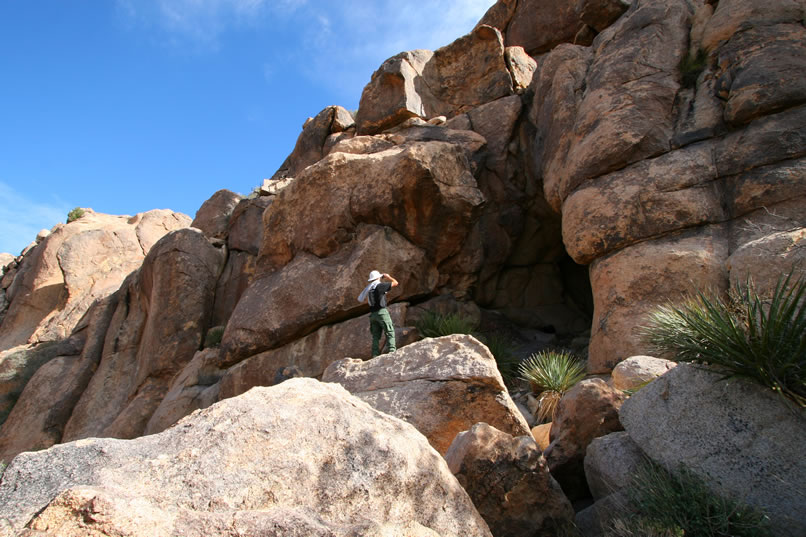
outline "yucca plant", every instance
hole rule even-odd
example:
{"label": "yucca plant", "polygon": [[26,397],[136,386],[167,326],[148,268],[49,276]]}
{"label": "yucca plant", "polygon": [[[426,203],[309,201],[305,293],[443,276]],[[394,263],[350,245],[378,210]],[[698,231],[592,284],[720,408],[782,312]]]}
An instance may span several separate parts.
{"label": "yucca plant", "polygon": [[542,422],[553,421],[560,400],[565,392],[585,377],[585,366],[583,362],[569,353],[562,351],[542,351],[532,355],[519,365],[518,369],[519,377],[529,382],[534,392],[539,395],[538,400],[538,420]]}
{"label": "yucca plant", "polygon": [[667,304],[659,307],[650,314],[647,324],[640,331],[653,351],[669,355],[678,361],[713,365],[723,370],[727,377],[737,377],[749,379],[782,394],[802,407],[806,407],[806,280],[801,277],[794,281],[791,273],[779,278],[769,299],[760,297],[752,281],[733,287],[725,299],[698,291],[681,305]]}
{"label": "yucca plant", "polygon": [[464,317],[454,313],[450,314],[442,314],[432,311],[426,311],[416,323],[418,331],[422,337],[439,337],[454,334],[470,334],[474,331],[475,327],[474,323]]}
{"label": "yucca plant", "polygon": [[628,489],[629,504],[635,511],[632,515],[615,519],[605,533],[608,537],[676,537],[681,536],[716,537],[771,537],[768,518],[764,513],[733,499],[714,494],[700,477],[683,467],[673,473],[653,462],[648,460],[639,466]]}

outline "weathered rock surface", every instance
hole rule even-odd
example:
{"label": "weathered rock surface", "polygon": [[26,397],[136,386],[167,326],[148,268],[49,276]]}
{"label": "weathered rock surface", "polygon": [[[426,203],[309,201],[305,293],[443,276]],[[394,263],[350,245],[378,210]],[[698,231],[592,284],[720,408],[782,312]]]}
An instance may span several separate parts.
{"label": "weathered rock surface", "polygon": [[621,407],[620,418],[631,438],[650,458],[672,471],[682,465],[702,477],[716,493],[736,498],[767,511],[778,535],[794,537],[806,533],[806,509],[802,500],[806,491],[806,468],[803,463],[803,446],[806,439],[806,411],[786,403],[781,396],[754,384],[738,380],[720,380],[720,375],[689,364],[681,364],[635,394]]}
{"label": "weathered rock surface", "polygon": [[296,143],[295,148],[273,176],[274,180],[282,179],[287,177],[294,178],[306,167],[319,161],[324,155],[324,148],[327,138],[334,133],[339,133],[354,125],[352,117],[347,110],[339,106],[328,106],[320,112],[317,116],[306,121]]}
{"label": "weathered rock surface", "polygon": [[[536,0],[521,0],[516,3],[516,7],[505,31],[507,46],[522,46],[529,54],[534,55],[549,51],[553,47],[561,43],[574,42],[577,35],[583,28],[584,24],[579,16],[576,0],[565,0],[547,3]],[[580,44],[590,44],[589,40]]]}
{"label": "weathered rock surface", "polygon": [[611,374],[612,378],[612,386],[618,390],[633,390],[641,387],[652,381],[665,373],[677,365],[677,363],[672,361],[650,356],[639,355],[630,357],[621,362],[615,366]]}
{"label": "weathered rock surface", "polygon": [[7,468],[0,489],[0,517],[6,522],[2,535],[28,535],[31,530],[67,536],[127,534],[133,536],[157,535],[215,536],[232,535],[233,530],[252,535],[314,535],[344,537],[363,535],[404,535],[438,536],[491,535],[444,461],[410,425],[372,409],[337,386],[306,379],[296,379],[272,388],[259,388],[194,414],[167,432],[134,440],[91,439],[65,444],[40,452],[22,454]]}
{"label": "weathered rock surface", "polygon": [[723,270],[728,251],[727,233],[723,227],[712,226],[637,244],[595,261],[590,267],[591,283],[594,293],[594,315],[587,369],[592,373],[606,373],[625,358],[639,354],[645,347],[634,327],[644,322],[644,317],[652,308],[665,302],[679,300],[695,287],[700,289],[725,290],[727,286],[727,276]]}
{"label": "weathered rock surface", "polygon": [[[365,360],[372,358],[371,345],[371,336],[369,332],[369,314],[339,323],[323,326],[314,332],[287,345],[249,357],[228,370],[221,379],[221,399],[238,395],[255,386],[269,386],[275,384],[286,368],[293,367],[300,376],[320,378],[327,367],[333,362],[347,357]],[[395,327],[397,348],[400,348],[411,342],[417,337],[416,330],[405,325],[407,303],[396,303],[390,305],[388,309]],[[381,343],[385,343],[385,336],[382,336]]]}
{"label": "weathered rock surface", "polygon": [[147,422],[169,388],[172,378],[188,363],[199,348],[211,318],[215,285],[223,263],[223,251],[212,246],[201,232],[188,228],[168,234],[150,251],[141,268],[129,277],[117,293],[117,306],[109,326],[97,370],[73,412],[64,432],[64,440],[95,436],[134,437],[142,434]]}
{"label": "weathered rock surface", "polygon": [[35,345],[23,345],[0,352],[0,423],[4,422],[27,384],[41,366],[60,356],[75,356],[81,353],[84,343],[84,338],[80,336],[75,336],[58,342],[48,342]]}
{"label": "weathered rock surface", "polygon": [[[546,96],[536,90],[533,117],[549,116],[550,121],[537,123],[537,153],[543,176],[546,199],[558,212],[566,197],[589,179],[621,168],[628,164],[669,151],[674,126],[673,105],[679,87],[677,70],[688,40],[689,8],[684,0],[647,0],[636,3],[615,23],[597,36],[588,54],[593,54],[588,69],[582,72],[579,56],[558,62],[573,74]],[[540,80],[557,79],[558,73],[550,66],[556,63],[547,61],[541,64]],[[580,96],[577,90],[580,86],[579,75],[583,75],[585,90]],[[555,119],[541,109],[546,106],[559,114]],[[558,55],[574,49],[558,47]],[[570,108],[559,111],[559,102]]]}
{"label": "weathered rock surface", "polygon": [[552,422],[550,437],[551,443],[544,453],[553,477],[560,483],[567,496],[573,501],[587,496],[587,483],[585,479],[583,463],[586,451],[593,439],[623,429],[619,421],[618,412],[626,397],[623,393],[610,387],[601,379],[594,378],[581,381],[564,394],[558,405],[557,412]]}
{"label": "weathered rock surface", "polygon": [[189,363],[173,378],[170,386],[154,412],[148,420],[143,433],[147,435],[161,432],[196,410],[208,407],[218,401],[220,385],[217,381],[221,378],[222,372],[217,366],[218,348],[208,348],[197,352]]}
{"label": "weathered rock surface", "polygon": [[613,493],[629,487],[636,471],[645,457],[642,451],[631,439],[627,432],[621,431],[598,437],[592,440],[587,448],[584,463],[585,474],[588,485],[593,497],[597,501]]}
{"label": "weathered rock surface", "polygon": [[503,537],[524,535],[552,537],[571,528],[574,514],[572,506],[560,487],[550,474],[541,451],[530,436],[513,437],[485,423],[478,423],[469,430],[461,433],[456,437],[445,455],[448,466],[468,493],[471,499],[495,537]]}
{"label": "weathered rock surface", "polygon": [[360,225],[356,231],[355,244],[347,244],[335,254],[323,259],[308,253],[298,254],[295,259],[281,270],[255,279],[245,292],[235,309],[222,339],[221,367],[229,367],[245,358],[289,343],[326,324],[333,323],[367,311],[367,304],[359,304],[356,299],[365,284],[365,274],[380,267],[397,278],[401,284],[388,296],[389,302],[414,296],[427,295],[436,288],[438,272],[422,251],[391,229],[372,225]]}
{"label": "weathered rock surface", "polygon": [[488,26],[480,26],[467,35],[436,51],[418,50],[402,53],[388,60],[376,71],[363,91],[356,120],[358,134],[374,134],[395,126],[412,117],[431,118],[435,116],[445,116],[449,118],[485,103],[513,93],[513,83],[504,58],[504,46],[502,36],[498,30]]}
{"label": "weathered rock surface", "polygon": [[537,425],[531,429],[533,437],[540,448],[541,452],[545,450],[550,444],[550,438],[551,422]]}
{"label": "weathered rock surface", "polygon": [[226,239],[229,226],[229,222],[235,208],[244,197],[234,192],[224,189],[216,192],[207,200],[202,205],[197,212],[190,226],[199,229],[209,238],[218,239]]}
{"label": "weathered rock surface", "polygon": [[379,267],[399,280],[399,299],[428,295],[436,288],[441,264],[456,254],[470,231],[483,200],[462,151],[452,144],[437,142],[415,142],[368,155],[332,153],[300,174],[292,185],[282,191],[264,213],[265,230],[257,270],[258,274],[235,308],[222,341],[222,365],[231,365],[243,358],[282,345],[323,325],[354,316],[367,308],[355,300],[364,285],[365,274]]}
{"label": "weathered rock surface", "polygon": [[493,357],[487,348],[472,336],[454,335],[438,338],[429,338],[365,362],[357,359],[347,359],[335,362],[326,369],[322,377],[323,382],[338,382],[349,391],[379,410],[410,422],[422,433],[440,453],[445,453],[456,435],[482,420],[499,430],[515,436],[529,435],[531,431],[509,396]]}
{"label": "weathered rock surface", "polygon": [[[272,386],[293,377],[309,377],[320,378],[326,367],[332,362],[346,357],[371,358],[371,339],[368,328],[368,314],[351,320],[322,327],[310,334],[281,347],[252,356],[225,370],[219,368],[218,348],[205,349],[196,354],[191,362],[175,377],[169,390],[148,423],[144,434],[160,432],[196,409],[205,408],[217,401],[237,396],[256,386]],[[418,338],[415,328],[405,326],[406,302],[389,305],[389,311],[395,325],[398,348],[414,341]]]}
{"label": "weathered rock surface", "polygon": [[130,217],[105,215],[87,209],[83,217],[68,224],[59,224],[24,257],[6,294],[9,306],[0,329],[0,349],[8,349],[20,344],[59,340],[67,338],[93,302],[115,291],[128,274],[139,267],[147,253],[158,238],[173,230],[187,226],[191,222],[187,216],[166,210],[156,210]]}
{"label": "weathered rock surface", "polygon": [[233,210],[229,223],[227,238],[227,245],[230,250],[241,251],[257,256],[263,237],[263,223],[262,216],[264,211],[273,201],[273,197],[262,196],[252,199],[247,198],[240,201]]}
{"label": "weathered rock surface", "polygon": [[423,250],[438,264],[457,252],[476,209],[483,201],[463,154],[453,145],[442,143],[412,143],[370,155],[331,154],[299,176],[292,186],[284,190],[264,214],[265,233],[260,255],[260,268],[265,271],[281,268],[300,252],[307,252],[320,257],[325,257],[335,252],[341,244],[348,242],[359,223],[387,226],[402,234],[410,242]]}
{"label": "weathered rock surface", "polygon": [[577,528],[584,537],[607,537],[607,533],[612,533],[610,526],[615,519],[625,516],[625,513],[629,513],[631,508],[626,492],[622,491],[611,494],[597,501],[592,505],[578,512],[575,517],[575,523]]}

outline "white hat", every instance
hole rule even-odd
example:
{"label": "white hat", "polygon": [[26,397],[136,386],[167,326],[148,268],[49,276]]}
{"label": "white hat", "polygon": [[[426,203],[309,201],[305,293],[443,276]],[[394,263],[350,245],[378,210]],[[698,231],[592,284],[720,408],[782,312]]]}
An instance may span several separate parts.
{"label": "white hat", "polygon": [[378,271],[374,270],[370,273],[368,281],[373,281],[381,278],[382,274]]}

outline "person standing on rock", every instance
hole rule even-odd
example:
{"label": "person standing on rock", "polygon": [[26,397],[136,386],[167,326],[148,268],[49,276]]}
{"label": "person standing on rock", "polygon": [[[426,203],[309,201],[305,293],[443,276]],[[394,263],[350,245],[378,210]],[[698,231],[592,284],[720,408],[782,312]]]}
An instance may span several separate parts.
{"label": "person standing on rock", "polygon": [[[386,293],[392,288],[398,286],[398,281],[388,274],[373,270],[369,276],[369,283],[357,298],[360,303],[367,299],[370,307],[370,331],[372,335],[372,358],[380,355],[380,342],[381,332],[386,334],[386,352],[394,352],[396,348],[394,326],[387,308]],[[389,280],[383,283],[384,279]]]}

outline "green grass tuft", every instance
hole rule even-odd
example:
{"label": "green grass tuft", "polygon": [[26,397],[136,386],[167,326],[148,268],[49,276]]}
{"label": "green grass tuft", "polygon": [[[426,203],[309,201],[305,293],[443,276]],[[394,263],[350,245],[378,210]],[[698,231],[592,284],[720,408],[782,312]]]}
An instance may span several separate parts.
{"label": "green grass tuft", "polygon": [[681,537],[685,536],[708,537],[772,537],[768,517],[761,512],[734,500],[716,495],[708,488],[703,480],[683,467],[673,474],[654,462],[647,461],[639,467],[628,490],[630,505],[637,512],[614,520],[605,532],[606,537]]}
{"label": "green grass tuft", "polygon": [[220,344],[225,330],[225,326],[216,326],[209,329],[206,334],[203,348],[217,348]]}
{"label": "green grass tuft", "polygon": [[497,333],[488,335],[484,334],[477,334],[478,339],[487,346],[495,358],[499,370],[506,381],[517,377],[517,367],[519,362],[515,355],[512,340],[501,334]]}
{"label": "green grass tuft", "polygon": [[696,86],[697,80],[707,64],[707,55],[706,51],[702,49],[698,49],[693,55],[689,51],[681,60],[679,67],[681,74],[681,83],[684,88],[692,88]]}
{"label": "green grass tuft", "polygon": [[529,382],[534,392],[539,395],[538,400],[538,420],[542,422],[553,421],[559,401],[564,393],[585,377],[585,366],[583,362],[569,353],[561,351],[542,351],[532,355],[519,366],[518,371],[520,378]]}
{"label": "green grass tuft", "polygon": [[431,311],[426,311],[415,324],[421,336],[425,338],[434,337],[440,337],[453,334],[471,334],[476,328],[475,324],[469,320],[457,314],[442,314]]}
{"label": "green grass tuft", "polygon": [[779,278],[769,299],[760,297],[751,281],[733,288],[726,299],[698,292],[681,305],[667,304],[650,313],[648,322],[640,331],[653,352],[670,355],[678,361],[713,365],[725,371],[727,376],[748,379],[782,394],[802,407],[806,407],[806,280],[801,277],[793,282],[791,273]]}

